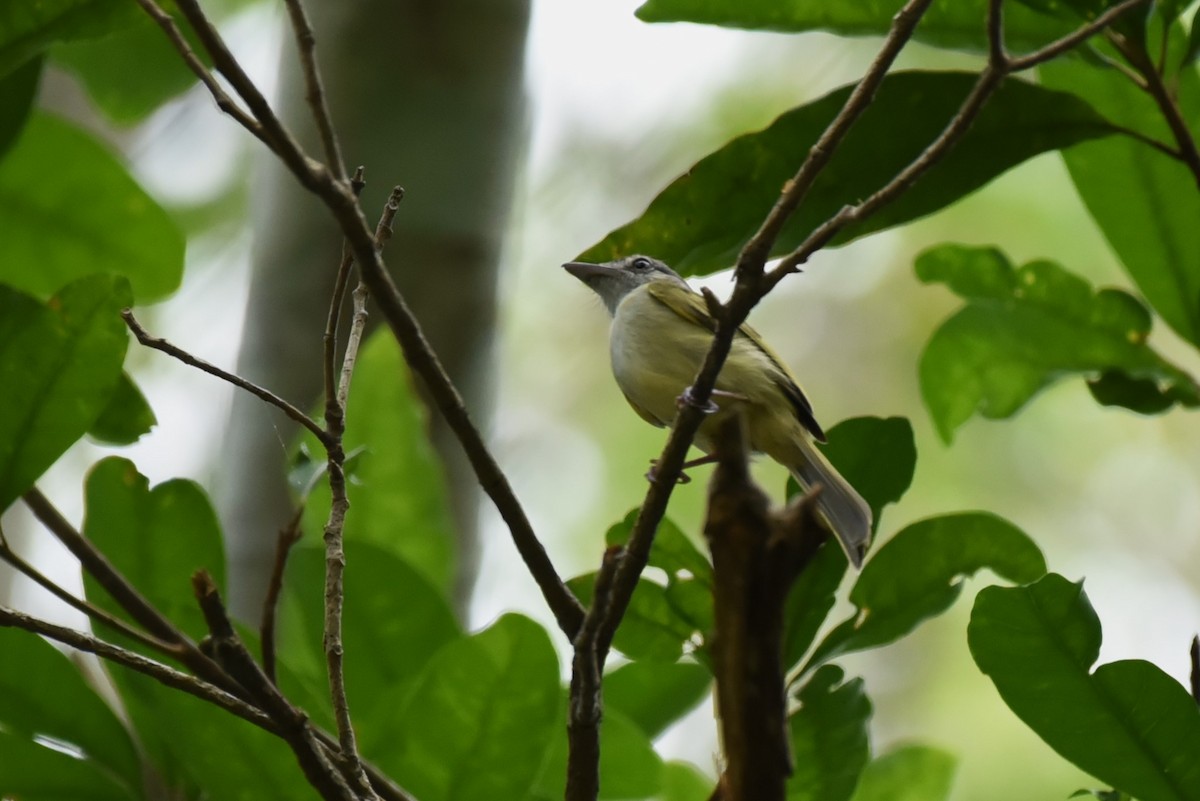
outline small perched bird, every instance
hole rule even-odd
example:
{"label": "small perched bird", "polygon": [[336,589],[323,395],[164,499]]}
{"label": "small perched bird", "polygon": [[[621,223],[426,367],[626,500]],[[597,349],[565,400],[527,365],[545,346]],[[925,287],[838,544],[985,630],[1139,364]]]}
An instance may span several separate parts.
{"label": "small perched bird", "polygon": [[[711,344],[716,325],[703,297],[662,261],[637,255],[601,264],[570,262],[562,266],[599,295],[612,317],[610,352],[615,381],[634,410],[649,423],[663,428],[673,423],[681,394],[691,385]],[[712,393],[718,409],[699,429],[694,443],[707,453],[711,451],[711,435],[723,414],[736,410],[743,413],[752,450],[765,453],[788,469],[802,487],[823,486],[816,505],[856,568],[860,566],[870,538],[872,523],[870,507],[812,443],[826,438],[815,418],[810,404],[789,370],[752,327],[742,324]]]}

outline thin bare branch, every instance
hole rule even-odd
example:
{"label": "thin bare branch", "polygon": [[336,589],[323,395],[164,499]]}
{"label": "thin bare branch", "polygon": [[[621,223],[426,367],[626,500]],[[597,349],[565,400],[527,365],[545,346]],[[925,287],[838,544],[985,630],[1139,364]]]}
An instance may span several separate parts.
{"label": "thin bare branch", "polygon": [[299,53],[299,57],[306,87],[306,99],[320,135],[326,163],[336,181],[343,183],[346,179],[344,163],[326,99],[316,56],[316,38],[301,0],[285,0]]}
{"label": "thin bare branch", "polygon": [[[341,261],[337,272],[323,339],[323,361],[324,393],[326,399],[336,397],[337,390],[335,378],[337,350],[341,313],[353,265],[353,256],[348,243],[343,240]],[[359,197],[365,185],[365,169],[360,164],[351,180],[351,187],[355,197]],[[341,430],[330,429],[330,433],[340,437]]]}
{"label": "thin bare branch", "polygon": [[1021,57],[1007,59],[1007,70],[1011,73],[1024,71],[1043,63],[1067,52],[1108,27],[1118,18],[1136,7],[1146,5],[1150,0],[1124,0],[1124,2],[1114,5],[1085,25],[1036,51]]}
{"label": "thin bare branch", "polygon": [[263,604],[263,609],[260,627],[261,648],[263,671],[273,684],[276,680],[276,644],[275,640],[276,616],[279,598],[281,594],[286,563],[291,550],[301,538],[300,526],[304,509],[302,504],[296,510],[286,526],[278,532],[276,547],[271,574]]}
{"label": "thin bare branch", "polygon": [[752,281],[761,274],[772,249],[786,222],[803,200],[854,124],[874,99],[875,94],[895,59],[908,41],[932,0],[909,0],[894,17],[891,29],[874,60],[837,115],[810,149],[809,154],[794,177],[790,180],[766,219],[739,255],[735,274],[743,281]]}
{"label": "thin bare branch", "polygon": [[121,314],[127,326],[142,345],[165,353],[188,365],[214,376],[250,393],[282,411],[290,418],[303,426],[311,432],[324,444],[330,440],[330,435],[314,420],[289,402],[269,391],[245,379],[198,358],[163,339],[151,336],[138,322],[130,309],[124,309]]}
{"label": "thin bare branch", "polygon": [[64,603],[88,616],[89,620],[103,625],[122,635],[160,652],[178,656],[181,650],[174,645],[145,633],[105,610],[77,597],[51,580],[12,550],[2,530],[0,530],[0,558],[21,573]]}
{"label": "thin bare branch", "polygon": [[278,727],[266,714],[237,697],[216,686],[153,660],[83,633],[36,618],[16,610],[0,606],[0,626],[15,627],[37,634],[84,652],[90,653],[148,676],[163,684],[209,702],[269,732],[279,734]]}
{"label": "thin bare branch", "polygon": [[219,109],[230,116],[250,133],[269,147],[272,147],[260,124],[233,100],[223,89],[215,77],[192,49],[169,13],[152,0],[137,0],[138,3],[155,22],[162,28],[168,39],[188,67],[209,91]]}

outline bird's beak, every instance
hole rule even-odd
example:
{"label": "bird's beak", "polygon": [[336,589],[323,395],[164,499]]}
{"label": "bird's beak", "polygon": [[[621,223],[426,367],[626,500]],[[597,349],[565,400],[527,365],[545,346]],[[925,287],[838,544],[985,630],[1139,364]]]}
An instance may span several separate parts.
{"label": "bird's beak", "polygon": [[606,264],[598,264],[583,262],[569,262],[562,265],[564,269],[577,278],[585,283],[589,283],[590,279],[612,273],[614,268]]}

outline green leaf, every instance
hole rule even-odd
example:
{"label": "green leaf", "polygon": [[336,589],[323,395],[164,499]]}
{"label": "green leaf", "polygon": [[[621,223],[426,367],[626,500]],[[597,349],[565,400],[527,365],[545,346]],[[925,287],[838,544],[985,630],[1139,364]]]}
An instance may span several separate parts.
{"label": "green leaf", "polygon": [[[1200,404],[1200,389],[1188,375],[1161,357],[1146,344],[1151,325],[1150,313],[1133,296],[1116,289],[1093,290],[1087,282],[1051,261],[1034,261],[1015,269],[999,250],[945,244],[921,254],[916,261],[916,274],[925,283],[942,282],[967,300],[967,304],[936,330],[921,357],[920,378],[923,398],[943,439],[950,442],[956,429],[977,411],[991,420],[1012,416],[1041,389],[1073,373],[1097,380],[1101,402],[1121,403],[1143,412],[1174,401],[1193,407]],[[1128,381],[1102,378],[1109,373],[1121,373]]]}
{"label": "green leaf", "polygon": [[[95,770],[104,770],[126,787],[130,797],[136,795],[130,789],[141,787],[141,768],[132,742],[124,727],[109,707],[85,681],[79,671],[64,654],[36,635],[11,628],[0,629],[0,709],[0,731],[18,738],[48,737],[77,747]],[[4,768],[0,766],[0,797],[16,792],[18,787],[4,784]],[[0,753],[12,755],[1,746]]]}
{"label": "green leaf", "polygon": [[876,529],[884,506],[898,501],[911,485],[916,463],[916,450],[912,426],[906,418],[859,417],[842,421],[828,432],[828,442],[822,449],[838,470],[858,491],[871,507]]}
{"label": "green leaf", "polygon": [[[206,494],[196,482],[180,479],[164,482],[151,489],[147,478],[139,473],[131,461],[113,456],[98,462],[88,474],[85,491],[85,514],[83,533],[102,551],[119,571],[153,604],[180,624],[191,635],[198,638],[208,633],[195,602],[190,579],[195,571],[205,568],[223,591],[225,586],[225,562],[218,519]],[[84,577],[89,601],[116,612],[115,604],[92,579]]]}
{"label": "green leaf", "polygon": [[871,761],[863,772],[859,785],[853,796],[853,801],[945,801],[950,797],[957,761],[953,755],[940,749],[917,745],[901,747]]}
{"label": "green leaf", "polygon": [[[771,208],[811,146],[843,105],[852,87],[846,87],[784,114],[765,130],[739,137],[700,161],[658,195],[638,219],[614,231],[579,257],[586,261],[603,261],[635,252],[654,254],[685,274],[704,274],[730,266]],[[833,241],[835,245],[930,214],[965,196],[1012,167],[1040,153],[1112,133],[1112,127],[1089,106],[1068,93],[1050,91],[1015,79],[1004,83],[957,146],[908,191],[860,225],[846,230]],[[900,72],[885,78],[872,105],[865,111],[806,196],[805,202],[784,228],[773,252],[780,255],[796,247],[814,228],[847,205],[867,197],[888,182],[940,133],[978,78],[968,73]]]}
{"label": "green leaf", "polygon": [[710,672],[702,665],[684,662],[669,664],[650,662],[631,662],[616,669],[603,678],[605,713],[614,710],[622,712],[650,739],[656,738],[703,700],[710,690],[712,679]]}
{"label": "green leaf", "polygon": [[[673,522],[666,518],[659,524],[647,565],[663,570],[668,578],[666,587],[648,579],[641,580],[615,640],[616,648],[632,658],[674,662],[681,654],[686,644],[710,633],[713,626],[712,597],[712,568],[707,558]],[[627,544],[639,511],[635,509],[606,531],[606,545],[611,546]],[[591,598],[591,576],[579,578],[581,591]]]}
{"label": "green leaf", "polygon": [[144,675],[118,668],[112,674],[146,755],[169,790],[162,797],[220,799],[224,801],[315,801],[320,797],[305,780],[294,755],[282,739],[193,696],[164,686]]}
{"label": "green leaf", "polygon": [[157,419],[144,396],[128,374],[123,372],[107,405],[88,431],[88,434],[98,441],[116,445],[128,445],[134,443],[156,425]]}
{"label": "green leaf", "polygon": [[25,801],[129,801],[140,797],[133,789],[120,783],[102,767],[89,760],[83,760],[4,730],[0,727],[0,752],[4,757],[0,762],[0,796]]}
{"label": "green leaf", "polygon": [[1012,588],[988,587],[977,596],[968,630],[969,647],[978,666],[994,683],[1008,707],[1060,755],[1105,783],[1143,801],[1193,801],[1200,798],[1200,764],[1194,757],[1200,750],[1200,711],[1186,689],[1154,665],[1137,659],[1112,662],[1091,670],[1101,643],[1101,625],[1080,583],[1073,583],[1054,573],[1029,586]]}
{"label": "green leaf", "polygon": [[1030,583],[1046,573],[1044,557],[1031,539],[1012,524],[990,513],[976,512],[938,516],[909,525],[881,547],[865,565],[848,597],[858,610],[827,635],[808,662],[805,671],[839,655],[893,642],[916,628],[922,622],[948,609],[961,593],[963,579],[985,568],[1014,583]]}
{"label": "green leaf", "polygon": [[[385,692],[402,696],[421,675],[430,659],[445,645],[463,636],[441,591],[419,572],[389,551],[367,542],[346,542],[345,547],[346,568],[343,581],[346,589],[343,630],[347,695],[352,699],[381,699]],[[285,579],[286,606],[281,610],[280,658],[311,680],[310,684],[325,686],[325,660],[323,646],[325,553],[323,547],[305,546],[295,548],[289,559]],[[360,737],[369,741],[377,727],[387,728],[395,714],[395,708],[376,703],[356,705],[355,722]]]}
{"label": "green leaf", "polygon": [[[385,331],[380,331],[366,340],[360,352],[349,395],[344,443],[347,451],[366,446],[347,491],[351,506],[345,522],[345,540],[372,543],[397,555],[449,595],[453,580],[453,523],[443,477],[443,466],[428,440],[426,408],[417,396],[395,340]],[[311,492],[304,514],[304,529],[314,535],[322,532],[330,510],[329,484],[323,481]],[[307,431],[302,438],[311,453],[324,455],[324,450]]]}
{"label": "green leaf", "polygon": [[787,784],[787,801],[845,801],[849,799],[869,758],[868,722],[873,712],[861,678],[843,682],[844,674],[841,668],[827,665],[819,669],[799,692],[800,709],[789,718],[789,725],[795,768]]}
{"label": "green leaf", "polygon": [[662,778],[662,790],[660,794],[661,801],[708,801],[712,796],[715,781],[690,763],[672,761],[664,764]]}
{"label": "green leaf", "polygon": [[[103,37],[56,46],[53,51],[55,62],[67,68],[77,76],[94,102],[116,123],[129,124],[140,121],[164,103],[194,85],[197,80],[158,25],[147,14],[141,14],[133,25],[114,31]],[[198,43],[190,25],[183,24],[181,30],[199,56],[207,62],[207,53]]]}
{"label": "green leaf", "polygon": [[38,54],[51,43],[98,36],[130,24],[144,13],[133,4],[119,0],[39,0],[35,2],[7,2],[0,5],[0,76],[7,74]]}
{"label": "green leaf", "polygon": [[[1182,163],[1130,138],[1116,137],[1072,148],[1062,154],[1076,188],[1087,209],[1144,297],[1168,325],[1193,344],[1200,344],[1200,225],[1200,199],[1195,178]],[[1060,59],[1039,68],[1040,80],[1048,86],[1066,88],[1091,102],[1115,123],[1131,128],[1175,146],[1161,113],[1148,96],[1115,70],[1103,69],[1078,61]],[[1200,77],[1195,69],[1185,68],[1178,74],[1178,100],[1185,120],[1200,119]]]}
{"label": "green leaf", "polygon": [[[667,588],[644,577],[638,583],[613,641],[614,647],[631,659],[672,663],[685,653],[685,646],[693,641],[697,628],[673,605],[667,594]],[[571,579],[566,583],[585,606],[591,602],[595,577],[594,572]]]}
{"label": "green leaf", "polygon": [[845,553],[841,548],[826,542],[820,546],[818,552],[790,588],[785,607],[782,655],[784,668],[789,670],[798,664],[807,652],[835,602],[837,590],[849,566]]}
{"label": "green leaf", "polygon": [[154,202],[111,154],[90,135],[54,117],[34,113],[15,145],[0,163],[0,215],[6,220],[5,235],[0,238],[0,281],[41,297],[80,277],[96,273],[111,273],[128,278],[135,298],[142,303],[164,297],[179,287],[183,266],[185,240],[163,209]]}
{"label": "green leaf", "polygon": [[0,161],[21,133],[30,115],[40,81],[43,63],[41,58],[36,58],[29,61],[11,73],[0,78]]}
{"label": "green leaf", "polygon": [[106,406],[119,379],[128,338],[119,310],[130,303],[128,285],[121,279],[108,276],[92,276],[71,284],[45,306],[0,284],[0,387],[4,388],[4,413],[0,417],[0,511],[25,492],[52,463],[91,427]]}
{"label": "green leaf", "polygon": [[[818,30],[849,36],[880,36],[887,33],[900,4],[894,0],[860,0],[856,2],[778,2],[774,0],[744,0],[734,3],[717,0],[649,0],[636,10],[637,17],[647,22],[697,22],[729,27],[790,33]],[[986,0],[934,0],[915,31],[913,39],[936,46],[982,52],[987,48],[985,25],[987,10]],[[1070,31],[1072,26],[1043,16],[1014,4],[1008,4],[1004,15],[1006,43],[1014,49],[1034,49]]]}
{"label": "green leaf", "polygon": [[484,632],[446,644],[430,661],[404,705],[392,710],[390,731],[380,736],[375,754],[364,744],[364,751],[390,774],[401,779],[406,789],[422,801],[466,801],[525,798],[531,793],[544,757],[555,739],[562,737],[563,721],[559,716],[559,669],[557,656],[545,630],[525,617],[505,614]]}

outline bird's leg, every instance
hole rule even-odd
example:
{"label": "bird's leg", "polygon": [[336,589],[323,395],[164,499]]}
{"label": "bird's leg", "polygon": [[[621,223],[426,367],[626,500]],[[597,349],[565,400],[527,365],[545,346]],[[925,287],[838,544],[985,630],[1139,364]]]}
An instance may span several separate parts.
{"label": "bird's leg", "polygon": [[[685,461],[680,468],[685,469],[712,463],[716,461],[716,456],[708,455],[691,460]],[[651,459],[651,469],[646,474],[647,480],[654,483],[657,479],[658,459]],[[691,481],[690,477],[681,472],[677,480],[678,484],[685,484]]]}

